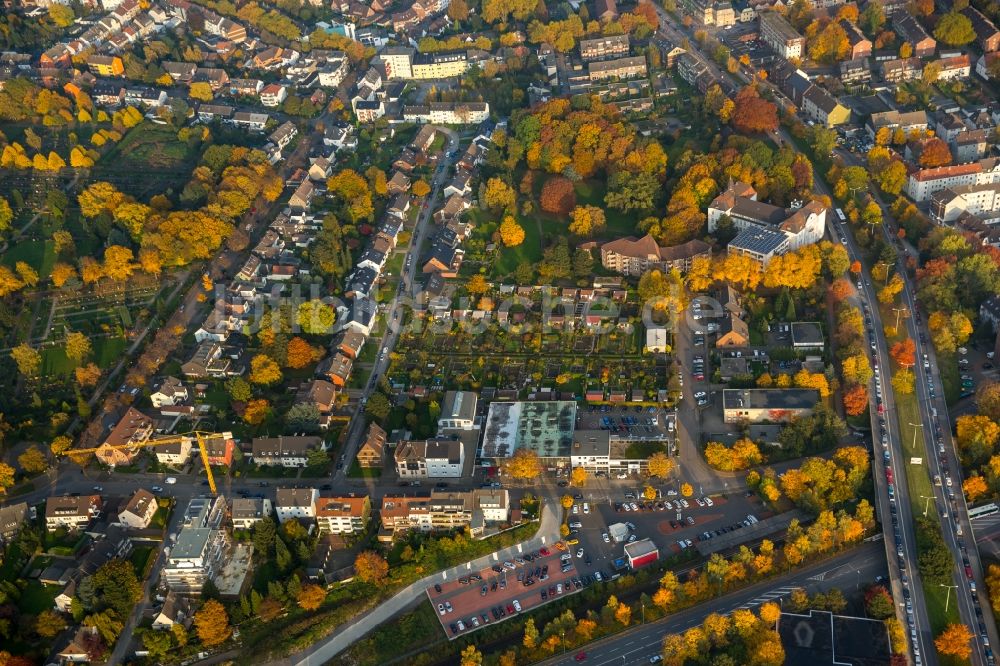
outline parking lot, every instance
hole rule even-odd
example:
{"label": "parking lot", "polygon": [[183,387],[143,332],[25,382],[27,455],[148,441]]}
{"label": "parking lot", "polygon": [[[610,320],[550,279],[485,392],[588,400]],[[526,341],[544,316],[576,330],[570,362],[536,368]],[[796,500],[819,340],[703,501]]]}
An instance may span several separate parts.
{"label": "parking lot", "polygon": [[577,429],[586,430],[609,430],[613,439],[660,441],[672,439],[670,415],[665,410],[652,407],[617,407],[592,405],[577,412]]}
{"label": "parking lot", "polygon": [[[585,586],[594,582],[592,567],[586,567],[584,557],[577,557],[578,546],[560,542],[558,546],[525,553],[513,560],[499,562],[492,568],[469,572],[455,580],[443,581],[428,589],[427,593],[449,639],[463,635],[488,624],[506,619],[520,612],[526,612],[556,598],[577,592]],[[569,566],[563,571],[564,558]]]}

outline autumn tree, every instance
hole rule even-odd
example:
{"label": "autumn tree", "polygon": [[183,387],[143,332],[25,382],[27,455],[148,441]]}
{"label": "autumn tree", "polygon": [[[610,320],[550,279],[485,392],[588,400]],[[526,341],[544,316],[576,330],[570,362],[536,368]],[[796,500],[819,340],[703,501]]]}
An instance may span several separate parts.
{"label": "autumn tree", "polygon": [[514,208],[516,201],[516,194],[513,188],[499,177],[491,177],[485,185],[482,196],[482,200],[485,207],[494,210],[506,210]]}
{"label": "autumn tree", "polygon": [[18,456],[17,460],[19,465],[23,471],[29,474],[35,474],[40,473],[46,470],[48,466],[48,462],[44,454],[36,446],[30,446]]}
{"label": "autumn tree", "polygon": [[503,220],[498,230],[500,239],[506,247],[515,247],[521,244],[525,239],[525,231],[517,222],[514,217],[507,215]]}
{"label": "autumn tree", "polygon": [[694,492],[693,486],[689,483],[686,482],[681,485],[680,490],[682,496],[687,497],[691,497]]}
{"label": "autumn tree", "polygon": [[318,360],[322,353],[320,349],[315,348],[302,338],[297,336],[290,339],[286,348],[286,364],[290,367],[296,369],[301,369]]}
{"label": "autumn tree", "polygon": [[976,392],[975,400],[979,413],[995,421],[1000,421],[1000,382],[982,382]]}
{"label": "autumn tree", "polygon": [[944,630],[935,640],[935,645],[939,653],[956,657],[961,660],[968,659],[971,653],[970,641],[972,638],[972,633],[965,625],[952,623],[947,626]]}
{"label": "autumn tree", "polygon": [[14,485],[15,471],[13,467],[0,461],[0,494],[6,493],[7,489]]}
{"label": "autumn tree", "polygon": [[253,425],[258,425],[264,422],[271,413],[270,402],[266,399],[261,398],[249,400],[246,404],[243,410],[243,420],[247,423]]}
{"label": "autumn tree", "polygon": [[527,480],[536,479],[542,472],[542,465],[537,453],[529,449],[521,447],[517,449],[505,465],[507,474],[515,479],[522,480]]}
{"label": "autumn tree", "polygon": [[971,475],[964,480],[962,487],[968,502],[974,502],[988,492],[988,487],[984,477],[977,475]]}
{"label": "autumn tree", "polygon": [[582,467],[574,467],[571,472],[570,478],[572,485],[580,487],[585,485],[588,477],[587,470]]}
{"label": "autumn tree", "polygon": [[388,564],[382,556],[373,551],[367,550],[358,554],[354,561],[355,576],[360,580],[367,583],[378,584],[385,580],[389,569]]}
{"label": "autumn tree", "polygon": [[80,332],[71,332],[66,336],[65,343],[65,351],[68,358],[77,362],[80,362],[92,353],[92,345],[89,337]]}
{"label": "autumn tree", "polygon": [[53,267],[50,273],[49,277],[54,287],[59,288],[63,287],[69,280],[78,278],[76,268],[63,262],[57,262]]}
{"label": "autumn tree", "polygon": [[551,176],[544,184],[541,192],[540,201],[541,208],[547,212],[559,215],[565,215],[572,211],[576,201],[575,191],[572,181],[562,176]]}
{"label": "autumn tree", "polygon": [[926,168],[933,168],[947,165],[951,163],[952,157],[948,144],[938,137],[933,137],[924,142],[920,153],[919,164]]}
{"label": "autumn tree", "polygon": [[652,477],[667,478],[673,470],[675,466],[674,461],[663,452],[657,452],[650,455],[647,461],[647,473]]}
{"label": "autumn tree", "polygon": [[73,442],[71,438],[65,435],[61,435],[54,438],[50,443],[49,447],[52,454],[57,456],[62,454],[72,447]]}
{"label": "autumn tree", "polygon": [[125,281],[131,276],[136,267],[134,260],[134,255],[131,249],[117,245],[111,245],[104,251],[103,275],[117,281]]}
{"label": "autumn tree", "polygon": [[210,84],[202,81],[201,81],[191,83],[189,90],[189,96],[190,98],[204,102],[210,102],[213,98],[213,93]]}
{"label": "autumn tree", "polygon": [[230,638],[232,631],[226,609],[221,603],[213,599],[208,599],[195,614],[194,621],[196,632],[201,642],[206,646],[210,647],[222,644]]}
{"label": "autumn tree", "polygon": [[251,383],[262,385],[271,385],[280,381],[282,377],[279,365],[269,356],[265,354],[258,354],[251,362],[251,371],[249,377]]}
{"label": "autumn tree", "polygon": [[317,299],[312,299],[299,304],[296,316],[296,320],[301,330],[308,334],[319,335],[327,334],[332,330],[336,317],[334,310],[332,306]]}
{"label": "autumn tree", "polygon": [[26,377],[32,377],[36,375],[41,366],[41,354],[34,348],[24,342],[13,348],[10,353],[15,362],[19,372]]}
{"label": "autumn tree", "polygon": [[91,387],[96,385],[103,373],[95,363],[89,363],[74,369],[74,377],[78,385],[82,387]]}
{"label": "autumn tree", "polygon": [[843,392],[843,400],[845,411],[849,416],[859,416],[865,412],[869,404],[869,397],[867,389],[864,385],[858,384],[852,384]]}
{"label": "autumn tree", "polygon": [[577,205],[572,212],[572,218],[569,228],[570,233],[584,238],[588,238],[599,234],[603,231],[606,225],[606,221],[604,211],[598,207],[587,205],[581,206]]}
{"label": "autumn tree", "polygon": [[413,183],[411,187],[411,191],[414,196],[420,197],[424,197],[431,192],[430,186],[424,179],[419,179]]}
{"label": "autumn tree", "polygon": [[300,607],[308,611],[314,611],[320,607],[326,597],[326,592],[321,586],[313,584],[308,584],[301,587],[297,596],[297,602]]}
{"label": "autumn tree", "polygon": [[890,355],[897,364],[903,367],[912,367],[916,361],[916,350],[914,340],[907,338],[894,344],[890,348]]}
{"label": "autumn tree", "polygon": [[827,64],[843,60],[850,52],[850,42],[844,28],[837,22],[830,22],[819,32],[811,42],[809,48],[809,54],[812,59]]}
{"label": "autumn tree", "polygon": [[740,132],[746,134],[769,133],[777,130],[778,125],[777,106],[761,98],[755,86],[746,86],[739,91],[734,100],[734,108],[731,120],[734,127]]}
{"label": "autumn tree", "polygon": [[465,287],[467,292],[471,295],[476,296],[480,296],[484,294],[489,290],[489,286],[484,276],[480,273],[476,273],[467,280]]}

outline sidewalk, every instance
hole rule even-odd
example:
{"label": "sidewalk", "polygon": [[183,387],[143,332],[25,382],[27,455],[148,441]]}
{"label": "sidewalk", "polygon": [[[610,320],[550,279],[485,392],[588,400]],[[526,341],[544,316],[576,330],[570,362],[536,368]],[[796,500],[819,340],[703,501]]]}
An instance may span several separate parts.
{"label": "sidewalk", "polygon": [[428,576],[404,588],[387,601],[358,618],[305,651],[271,663],[274,666],[320,666],[359,640],[382,623],[388,620],[417,600],[436,582],[457,577],[469,571],[485,568],[525,551],[536,549],[559,540],[559,516],[551,503],[546,503],[543,508],[539,529],[536,536],[524,542]]}

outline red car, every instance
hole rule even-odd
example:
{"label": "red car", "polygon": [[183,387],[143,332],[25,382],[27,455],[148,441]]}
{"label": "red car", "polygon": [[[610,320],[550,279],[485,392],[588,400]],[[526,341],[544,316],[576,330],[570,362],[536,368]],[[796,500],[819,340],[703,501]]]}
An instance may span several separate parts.
{"label": "red car", "polygon": [[543,548],[540,548],[539,552],[541,556],[546,556],[550,555],[551,551],[546,547],[541,547]]}
{"label": "red car", "polygon": [[581,652],[575,655],[575,659],[577,662],[581,662],[585,660],[586,658],[586,654],[585,652]]}

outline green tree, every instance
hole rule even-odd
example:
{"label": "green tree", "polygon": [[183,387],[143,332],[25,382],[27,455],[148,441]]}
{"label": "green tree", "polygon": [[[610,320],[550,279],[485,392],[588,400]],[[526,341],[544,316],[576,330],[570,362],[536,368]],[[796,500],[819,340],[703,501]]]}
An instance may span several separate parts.
{"label": "green tree", "polygon": [[231,399],[237,402],[248,402],[252,396],[252,387],[243,377],[234,377],[226,381],[225,387]]}
{"label": "green tree", "polygon": [[969,18],[956,11],[951,11],[942,16],[934,30],[934,37],[939,41],[950,46],[962,46],[971,42],[976,38],[976,33]]}
{"label": "green tree", "polygon": [[380,422],[384,422],[389,416],[392,407],[389,399],[382,391],[377,391],[370,396],[365,406],[365,413],[373,419]]}

